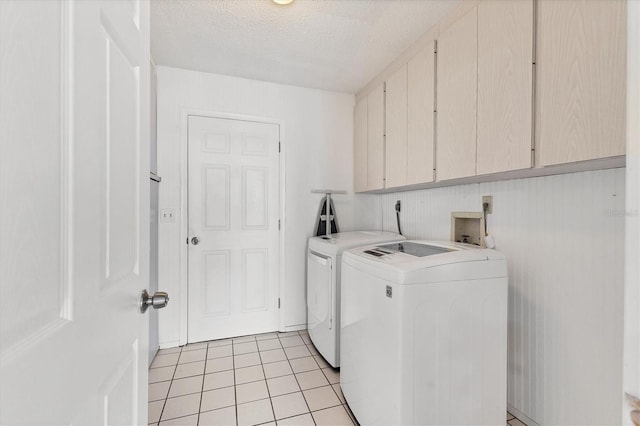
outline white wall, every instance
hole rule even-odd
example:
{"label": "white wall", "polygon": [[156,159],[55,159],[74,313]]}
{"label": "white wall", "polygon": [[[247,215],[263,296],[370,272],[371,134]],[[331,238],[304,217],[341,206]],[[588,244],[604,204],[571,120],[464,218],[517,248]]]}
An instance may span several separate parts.
{"label": "white wall", "polygon": [[282,297],[285,327],[294,327],[306,324],[306,240],[312,234],[321,195],[309,192],[316,188],[346,189],[350,195],[336,196],[334,200],[341,230],[351,230],[353,226],[353,159],[352,152],[354,95],[337,93],[158,66],[158,173],[162,178],[159,207],[174,209],[178,215],[176,222],[160,222],[160,289],[170,294],[171,302],[160,314],[160,343],[162,348],[186,343],[186,299],[187,283],[180,264],[186,258],[185,235],[180,225],[185,211],[181,211],[185,194],[181,194],[182,178],[180,164],[186,153],[182,115],[185,110],[198,110],[210,112],[264,117],[280,122],[285,164],[285,197],[286,211],[284,219],[285,269],[283,274],[285,293]]}
{"label": "white wall", "polygon": [[508,403],[514,411],[525,415],[539,424],[620,424],[620,390],[622,386],[622,365],[625,216],[625,168],[535,178],[466,185],[379,195],[355,195],[356,229],[372,229],[396,230],[394,205],[397,198],[402,201],[401,225],[406,237],[426,239],[450,239],[450,211],[481,211],[481,195],[494,195],[493,214],[488,216],[488,230],[494,236],[497,248],[507,256],[509,273]]}

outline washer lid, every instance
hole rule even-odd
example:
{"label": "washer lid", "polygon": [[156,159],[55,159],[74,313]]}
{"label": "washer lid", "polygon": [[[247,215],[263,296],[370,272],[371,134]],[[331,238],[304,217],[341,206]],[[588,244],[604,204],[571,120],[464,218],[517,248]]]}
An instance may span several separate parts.
{"label": "washer lid", "polygon": [[390,244],[379,245],[377,248],[390,251],[392,253],[398,253],[396,252],[406,253],[413,256],[422,257],[454,251],[454,249],[445,247],[424,244],[408,241],[399,242]]}
{"label": "washer lid", "polygon": [[506,277],[506,263],[504,255],[497,251],[463,244],[448,242],[420,241],[405,241],[400,243],[367,246],[354,248],[344,253],[342,258],[343,262],[367,274],[377,276],[388,281],[403,284],[417,284],[421,283],[454,281],[466,279],[476,279],[500,277]]}
{"label": "washer lid", "polygon": [[355,231],[332,234],[329,238],[325,236],[311,237],[309,240],[309,248],[318,252],[330,255],[339,255],[345,250],[360,246],[397,241],[405,240],[405,238],[397,233],[382,231]]}

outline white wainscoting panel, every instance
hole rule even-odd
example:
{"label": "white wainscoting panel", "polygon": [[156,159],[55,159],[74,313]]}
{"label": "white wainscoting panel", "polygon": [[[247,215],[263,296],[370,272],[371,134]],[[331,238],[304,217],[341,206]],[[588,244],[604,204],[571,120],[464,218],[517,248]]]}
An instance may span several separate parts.
{"label": "white wainscoting panel", "polygon": [[488,232],[494,236],[497,249],[507,255],[509,274],[508,406],[539,424],[575,424],[588,425],[620,423],[620,390],[622,386],[622,328],[623,324],[625,169],[606,170],[376,195],[356,194],[355,209],[355,229],[380,229],[396,232],[395,201],[402,200],[401,227],[406,238],[448,240],[450,233],[450,212],[455,211],[482,211],[482,195],[493,195],[493,213],[487,217]]}

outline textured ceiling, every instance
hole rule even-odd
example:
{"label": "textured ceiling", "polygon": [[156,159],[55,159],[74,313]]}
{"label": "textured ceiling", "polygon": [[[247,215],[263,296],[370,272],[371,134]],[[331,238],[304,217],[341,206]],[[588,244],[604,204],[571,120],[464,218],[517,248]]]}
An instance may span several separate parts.
{"label": "textured ceiling", "polygon": [[351,93],[356,93],[448,12],[457,6],[459,0],[296,0],[288,6],[278,6],[270,0],[151,0],[151,50],[156,64],[306,87]]}

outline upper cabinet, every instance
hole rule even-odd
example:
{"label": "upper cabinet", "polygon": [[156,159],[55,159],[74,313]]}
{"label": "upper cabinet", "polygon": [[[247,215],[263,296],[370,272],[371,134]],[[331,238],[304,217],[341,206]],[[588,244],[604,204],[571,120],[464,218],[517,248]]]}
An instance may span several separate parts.
{"label": "upper cabinet", "polygon": [[384,85],[380,83],[367,97],[367,137],[368,143],[367,162],[368,166],[367,171],[367,190],[384,189],[384,111]]}
{"label": "upper cabinet", "polygon": [[532,164],[532,107],[533,85],[533,25],[534,17],[532,0],[507,1],[501,0],[482,0],[478,6],[478,68],[477,145],[477,175],[529,168]]}
{"label": "upper cabinet", "polygon": [[528,168],[532,166],[532,107],[533,83],[533,1],[484,0],[441,33],[438,43],[437,132],[437,179],[442,180]]}
{"label": "upper cabinet", "polygon": [[385,121],[386,125],[385,176],[385,188],[391,188],[405,185],[429,182],[433,181],[434,157],[434,122],[435,76],[434,45],[432,41],[428,46],[419,52],[386,80]]}
{"label": "upper cabinet", "polygon": [[407,141],[406,184],[414,184],[432,182],[434,177],[434,136],[435,120],[434,116],[435,102],[435,64],[434,41],[429,41],[427,46],[409,61],[407,66],[408,106]]}
{"label": "upper cabinet", "polygon": [[355,191],[388,189],[406,186],[503,172],[526,171],[508,176],[530,176],[561,172],[562,168],[542,170],[546,166],[625,155],[626,79],[626,0],[470,0],[465,2],[429,32],[411,54],[406,53],[386,78],[386,93],[382,83],[369,91],[369,95],[357,104],[355,114]]}
{"label": "upper cabinet", "polygon": [[385,160],[385,187],[388,188],[406,185],[407,159],[407,125],[408,109],[407,98],[408,94],[407,79],[407,65],[405,64],[386,81],[386,107],[385,122],[386,126],[385,133],[386,137]]}
{"label": "upper cabinet", "polygon": [[370,94],[357,102],[354,111],[354,191],[359,192],[384,188],[384,88],[382,84],[373,90]]}
{"label": "upper cabinet", "polygon": [[361,192],[367,190],[367,158],[368,154],[367,137],[367,98],[364,98],[355,104],[354,115],[354,192]]}
{"label": "upper cabinet", "polygon": [[536,144],[538,165],[544,166],[625,154],[626,50],[626,0],[538,0],[537,30],[536,81],[537,88],[536,111]]}
{"label": "upper cabinet", "polygon": [[477,7],[470,11],[441,33],[438,41],[437,58],[437,129],[436,174],[438,180],[442,180],[472,176],[476,174],[477,63]]}

